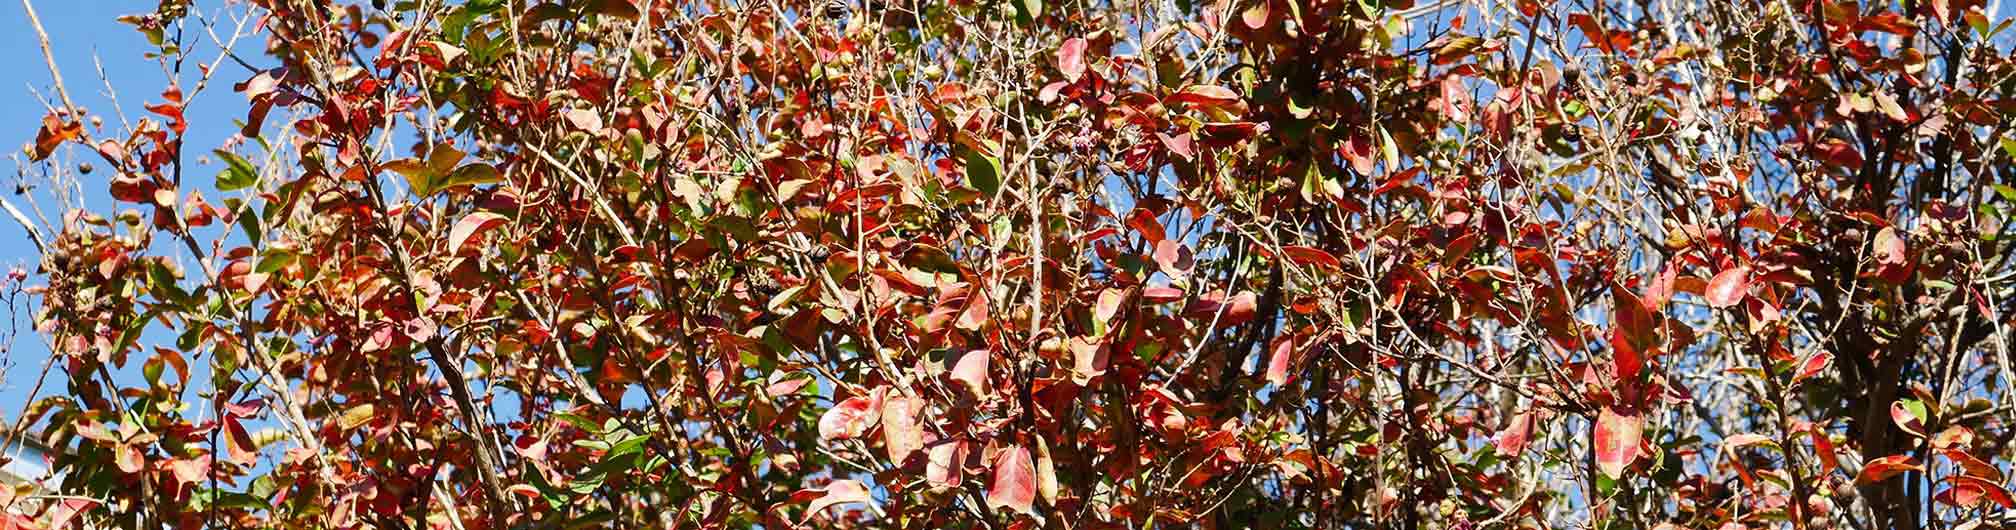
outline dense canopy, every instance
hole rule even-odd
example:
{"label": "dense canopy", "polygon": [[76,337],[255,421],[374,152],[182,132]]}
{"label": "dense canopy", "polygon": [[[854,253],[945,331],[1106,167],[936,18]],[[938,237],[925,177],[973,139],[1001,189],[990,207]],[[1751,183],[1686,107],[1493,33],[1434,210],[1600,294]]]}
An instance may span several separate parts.
{"label": "dense canopy", "polygon": [[[94,72],[55,61],[31,83],[50,111],[39,124],[17,124],[19,182],[5,209],[38,244],[40,266],[7,280],[49,354],[50,379],[4,436],[60,446],[49,489],[0,489],[0,506],[54,528],[77,522],[124,528],[1070,528],[1993,529],[2011,501],[2016,228],[2016,74],[2009,17],[1978,0],[1443,0],[464,0],[161,0],[158,10],[121,17],[154,47],[100,51],[156,59],[161,71],[99,73],[161,89],[86,109]],[[89,35],[49,34],[23,2],[46,47],[89,46]],[[214,146],[193,141],[200,128],[238,131]],[[191,111],[197,100],[233,100],[231,113]]]}

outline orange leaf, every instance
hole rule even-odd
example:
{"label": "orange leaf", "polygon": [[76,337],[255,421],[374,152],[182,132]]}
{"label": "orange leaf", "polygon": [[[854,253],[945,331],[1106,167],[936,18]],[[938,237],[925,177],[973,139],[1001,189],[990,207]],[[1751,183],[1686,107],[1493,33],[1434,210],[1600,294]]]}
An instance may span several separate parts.
{"label": "orange leaf", "polygon": [[38,130],[33,148],[30,154],[31,161],[38,161],[48,158],[61,144],[77,138],[82,134],[83,130],[82,124],[74,121],[60,120],[53,114],[45,116],[42,127]]}

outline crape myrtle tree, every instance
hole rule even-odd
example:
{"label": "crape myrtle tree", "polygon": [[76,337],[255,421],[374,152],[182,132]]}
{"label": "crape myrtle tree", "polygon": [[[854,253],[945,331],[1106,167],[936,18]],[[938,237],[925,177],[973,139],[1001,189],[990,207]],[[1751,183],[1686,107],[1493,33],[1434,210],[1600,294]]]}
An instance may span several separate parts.
{"label": "crape myrtle tree", "polygon": [[[54,488],[0,490],[0,502],[47,524],[151,528],[1248,528],[1990,529],[2011,502],[2011,312],[2016,310],[2011,21],[1978,0],[1825,1],[989,0],[400,0],[164,2],[121,19],[146,36],[161,67],[160,87],[108,112],[75,103],[91,72],[60,69],[48,48],[85,45],[85,35],[49,35],[23,1],[48,71],[34,93],[50,109],[16,158],[19,189],[4,206],[40,249],[28,292],[50,379],[7,432],[56,444]],[[245,113],[185,113],[198,98],[242,99]],[[221,145],[185,144],[191,124],[239,132]],[[105,72],[127,84],[154,73]]]}

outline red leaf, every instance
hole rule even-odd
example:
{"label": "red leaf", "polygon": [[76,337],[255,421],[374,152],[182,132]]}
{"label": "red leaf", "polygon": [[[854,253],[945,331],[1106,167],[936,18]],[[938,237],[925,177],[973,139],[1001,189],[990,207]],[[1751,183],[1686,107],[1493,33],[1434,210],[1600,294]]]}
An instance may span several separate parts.
{"label": "red leaf", "polygon": [[1610,340],[1613,352],[1613,361],[1616,375],[1619,381],[1634,381],[1643,370],[1644,364],[1644,354],[1633,345],[1620,323],[1618,327],[1613,327]]}
{"label": "red leaf", "polygon": [[822,440],[840,440],[860,437],[873,427],[878,422],[880,414],[880,390],[870,396],[857,396],[844,400],[822,415],[818,427]]}
{"label": "red leaf", "polygon": [[1595,424],[1595,435],[1596,457],[1598,466],[1605,475],[1613,479],[1621,477],[1623,472],[1637,457],[1642,434],[1643,418],[1637,414],[1621,414],[1612,407],[1605,407],[1599,414]]}
{"label": "red leaf", "polygon": [[1209,324],[1215,317],[1218,327],[1229,327],[1245,323],[1253,318],[1257,305],[1254,293],[1247,291],[1241,292],[1226,300],[1222,291],[1217,291],[1204,296],[1184,312],[1185,316],[1200,319]]}
{"label": "red leaf", "polygon": [[1143,208],[1137,208],[1130,213],[1126,225],[1134,229],[1145,239],[1151,243],[1159,243],[1167,237],[1166,229],[1153,212]]}
{"label": "red leaf", "polygon": [[1469,92],[1464,86],[1459,76],[1452,75],[1444,77],[1441,83],[1440,108],[1446,118],[1457,123],[1468,123],[1470,112],[1473,106]]}
{"label": "red leaf", "polygon": [[137,473],[143,470],[145,466],[145,458],[140,448],[132,444],[121,443],[115,446],[115,463],[120,470],[126,473]]}
{"label": "red leaf", "polygon": [[1535,421],[1534,417],[1532,412],[1521,412],[1513,417],[1504,428],[1494,436],[1494,440],[1497,454],[1502,457],[1513,457],[1522,454],[1530,439],[1530,433]]}
{"label": "red leaf", "polygon": [[988,373],[990,352],[983,350],[972,350],[961,357],[955,364],[950,374],[952,379],[963,384],[975,397],[986,396],[988,392]]}
{"label": "red leaf", "polygon": [[1156,244],[1153,259],[1163,271],[1173,277],[1186,277],[1194,265],[1194,255],[1188,246],[1172,239],[1166,239]]}
{"label": "red leaf", "polygon": [[[1142,300],[1145,302],[1158,304],[1182,300],[1184,293],[1183,289],[1167,286],[1149,286],[1142,289]],[[1105,304],[1105,293],[1102,292],[1100,302]],[[1118,304],[1118,297],[1114,302]],[[1109,290],[1108,292],[1118,292]],[[1101,307],[1102,311],[1106,308]]]}
{"label": "red leaf", "polygon": [[1057,51],[1058,68],[1065,75],[1066,79],[1074,83],[1080,80],[1085,72],[1084,54],[1088,44],[1085,39],[1074,37],[1064,41]]}
{"label": "red leaf", "polygon": [[110,178],[109,193],[116,200],[127,202],[139,203],[151,200],[159,186],[153,180],[139,175],[121,175]]}
{"label": "red leaf", "polygon": [[1318,248],[1303,246],[1284,246],[1282,250],[1289,260],[1295,263],[1305,265],[1312,265],[1334,270],[1341,269],[1341,261],[1330,253]]}
{"label": "red leaf", "polygon": [[986,502],[990,510],[998,510],[1005,507],[1027,514],[1033,514],[1033,505],[1036,495],[1036,472],[1029,450],[1020,446],[1012,446],[999,453],[994,464],[993,481],[986,495]]}
{"label": "red leaf", "polygon": [[253,440],[236,416],[227,415],[222,418],[225,429],[225,444],[230,462],[248,466],[257,462],[257,455]]}
{"label": "red leaf", "polygon": [[264,408],[266,403],[263,399],[255,399],[237,403],[227,403],[222,406],[227,415],[238,418],[250,418],[257,415],[258,411]]}
{"label": "red leaf", "polygon": [[72,429],[79,435],[91,440],[107,443],[116,443],[120,440],[101,422],[86,418],[74,423]]}
{"label": "red leaf", "polygon": [[1705,296],[1710,305],[1717,308],[1726,308],[1740,303],[1749,289],[1748,278],[1749,266],[1738,266],[1724,271],[1714,276],[1707,285]]}
{"label": "red leaf", "polygon": [[1970,508],[1978,504],[1983,497],[1991,500],[2005,509],[2016,508],[2016,501],[2008,490],[1993,482],[1969,476],[1953,476],[1948,479],[1952,484],[1949,488],[1935,495],[1935,499],[1945,503],[1966,508]]}
{"label": "red leaf", "polygon": [[153,104],[143,104],[143,108],[149,111],[162,116],[170,120],[169,128],[178,135],[185,133],[187,126],[184,114],[184,107],[181,101],[182,93],[177,89],[171,88],[163,92],[163,97],[169,100],[165,103]]}
{"label": "red leaf", "polygon": [[1902,401],[1892,402],[1889,410],[1890,416],[1899,428],[1905,432],[1919,438],[1924,438],[1926,434],[1923,420],[1905,406]]}
{"label": "red leaf", "polygon": [[1093,378],[1105,374],[1109,361],[1110,352],[1104,343],[1091,338],[1077,337],[1069,340],[1069,347],[1073,354],[1074,360],[1073,381],[1083,386]]}
{"label": "red leaf", "polygon": [[956,487],[960,483],[965,455],[964,442],[959,440],[945,440],[929,448],[927,454],[926,479],[933,487],[940,488]]}
{"label": "red leaf", "polygon": [[455,224],[450,233],[448,250],[451,254],[460,255],[470,239],[502,224],[508,220],[505,216],[489,212],[476,212],[465,216]]}
{"label": "red leaf", "polygon": [[[836,480],[821,488],[806,489],[792,495],[793,502],[808,498],[812,498],[805,515],[807,521],[831,506],[852,503],[873,503],[872,498],[867,489],[857,480]],[[818,494],[816,498],[811,497]]]}
{"label": "red leaf", "polygon": [[1826,431],[1816,426],[1807,429],[1813,440],[1815,453],[1819,456],[1822,466],[1822,471],[1830,473],[1835,469],[1839,468],[1838,456],[1834,448],[1833,443]]}
{"label": "red leaf", "polygon": [[1157,132],[1157,137],[1166,149],[1175,154],[1185,161],[1192,161],[1196,159],[1193,134],[1189,133],[1174,135]]}
{"label": "red leaf", "polygon": [[1608,52],[1613,52],[1608,34],[1592,16],[1586,13],[1579,12],[1570,15],[1569,22],[1581,30],[1585,41]]}
{"label": "red leaf", "polygon": [[914,453],[923,447],[925,431],[918,417],[925,403],[920,399],[899,396],[884,400],[881,415],[885,447],[892,462],[900,466]]}
{"label": "red leaf", "polygon": [[1242,324],[1251,320],[1254,316],[1257,304],[1255,294],[1250,291],[1243,291],[1231,298],[1230,304],[1221,323],[1228,326]]}
{"label": "red leaf", "polygon": [[1962,471],[1964,475],[1984,479],[1993,482],[2000,482],[2002,478],[2001,470],[1992,464],[1982,460],[1963,450],[1950,448],[1942,451]]}
{"label": "red leaf", "polygon": [[1912,463],[1910,455],[1894,455],[1869,461],[1857,476],[1856,481],[1857,485],[1866,485],[1882,482],[1907,471],[1923,471],[1923,467]]}
{"label": "red leaf", "polygon": [[1121,304],[1125,301],[1126,294],[1124,290],[1108,288],[1102,291],[1095,301],[1094,314],[1095,320],[1100,323],[1108,323],[1119,313]]}
{"label": "red leaf", "polygon": [[255,101],[272,93],[280,87],[280,79],[274,76],[280,70],[262,70],[249,79],[234,86],[235,90],[244,93],[249,101]]}
{"label": "red leaf", "polygon": [[985,296],[977,293],[968,297],[966,306],[955,321],[955,325],[962,329],[977,331],[989,321],[989,311],[988,302]]}
{"label": "red leaf", "polygon": [[575,127],[592,134],[600,132],[603,128],[603,123],[601,119],[595,112],[585,109],[570,109],[562,113],[566,120]]}
{"label": "red leaf", "polygon": [[99,504],[96,500],[74,498],[66,498],[49,512],[48,519],[51,524],[46,528],[55,529],[69,528],[72,521],[81,513]]}
{"label": "red leaf", "polygon": [[206,454],[197,457],[182,459],[177,459],[170,462],[170,468],[175,479],[184,485],[201,483],[209,474],[209,469],[211,465],[211,456]]}
{"label": "red leaf", "polygon": [[1200,139],[1210,146],[1217,147],[1227,147],[1252,137],[1261,131],[1260,124],[1252,122],[1213,122],[1203,124],[1200,129],[1201,134]]}
{"label": "red leaf", "polygon": [[1814,352],[1800,363],[1800,370],[1793,376],[1792,383],[1796,384],[1817,374],[1827,366],[1832,358],[1832,354],[1824,350]]}
{"label": "red leaf", "polygon": [[1661,322],[1653,313],[1650,306],[1628,289],[1613,283],[1612,290],[1616,329],[1634,352],[1645,353],[1658,346],[1658,328]]}
{"label": "red leaf", "polygon": [[1885,227],[1876,234],[1875,242],[1874,255],[1879,264],[1892,266],[1905,264],[1908,260],[1908,252],[1904,241],[1897,233],[1894,227]]}
{"label": "red leaf", "polygon": [[766,394],[771,397],[778,397],[795,393],[812,382],[814,378],[792,376],[779,371],[777,376],[773,376],[773,380],[766,388]]}
{"label": "red leaf", "polygon": [[1834,166],[1852,170],[1860,167],[1864,164],[1864,159],[1860,152],[1853,146],[1840,140],[1828,140],[1817,146],[1824,158]]}
{"label": "red leaf", "polygon": [[1183,104],[1206,110],[1231,107],[1240,102],[1241,98],[1238,94],[1230,89],[1215,85],[1191,85],[1164,99],[1170,105]]}
{"label": "red leaf", "polygon": [[1375,147],[1369,134],[1361,132],[1354,132],[1348,136],[1343,144],[1338,147],[1338,153],[1352,164],[1352,169],[1361,175],[1372,175],[1376,168]]}
{"label": "red leaf", "polygon": [[1055,506],[1057,498],[1058,486],[1055,470],[1055,465],[1046,440],[1039,438],[1037,442],[1037,449],[1035,453],[1035,463],[1037,492],[1046,504]]}
{"label": "red leaf", "polygon": [[1738,448],[1762,443],[1766,443],[1772,441],[1767,437],[1762,435],[1751,433],[1743,433],[1729,436],[1722,441],[1726,448]]}
{"label": "red leaf", "polygon": [[1265,378],[1269,383],[1277,386],[1285,384],[1287,380],[1287,373],[1294,350],[1294,341],[1288,337],[1282,337],[1277,339],[1270,355]]}

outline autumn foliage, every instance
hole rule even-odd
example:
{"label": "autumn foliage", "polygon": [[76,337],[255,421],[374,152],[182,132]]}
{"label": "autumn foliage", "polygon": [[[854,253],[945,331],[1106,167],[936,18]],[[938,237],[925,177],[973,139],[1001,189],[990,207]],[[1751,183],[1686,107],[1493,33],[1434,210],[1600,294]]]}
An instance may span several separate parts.
{"label": "autumn foliage", "polygon": [[[35,188],[6,205],[41,248],[32,319],[54,356],[54,382],[10,431],[56,443],[59,503],[23,488],[0,493],[13,512],[127,528],[1165,528],[1993,529],[2009,507],[2016,398],[2010,371],[2016,276],[2009,211],[2016,205],[2016,72],[2007,20],[1978,0],[1832,1],[986,0],[539,0],[247,1],[205,5],[163,0],[158,10],[122,18],[150,40],[169,77],[132,115],[91,113],[74,103],[79,72],[43,84],[51,109],[17,159]],[[244,114],[185,113],[197,98],[243,99]],[[238,130],[224,145],[184,144],[198,127]]]}

